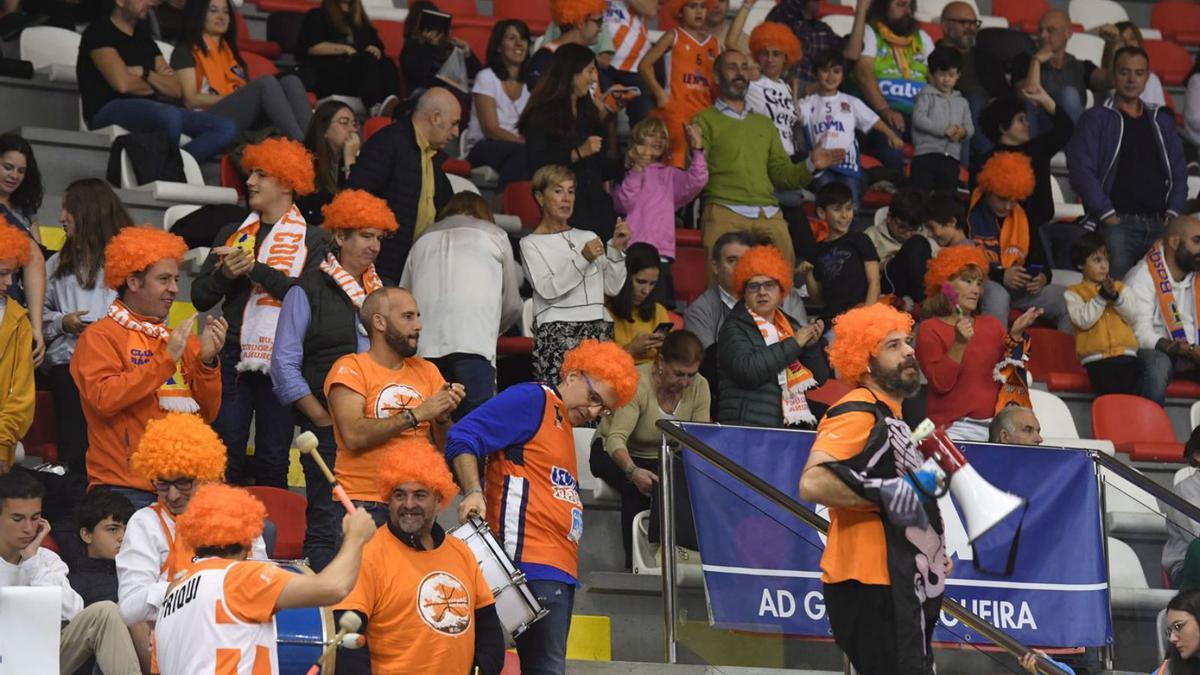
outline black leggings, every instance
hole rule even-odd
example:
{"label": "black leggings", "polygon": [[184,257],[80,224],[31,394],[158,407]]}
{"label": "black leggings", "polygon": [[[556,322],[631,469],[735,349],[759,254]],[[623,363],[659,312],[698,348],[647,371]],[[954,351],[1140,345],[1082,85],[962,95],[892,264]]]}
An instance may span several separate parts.
{"label": "black leggings", "polygon": [[1118,356],[1091,362],[1084,365],[1094,392],[1096,396],[1118,393],[1125,394],[1135,394],[1137,390],[1138,371],[1137,358],[1133,356]]}
{"label": "black leggings", "polygon": [[48,381],[53,397],[53,404],[56,422],[59,463],[66,465],[71,472],[86,473],[85,456],[87,445],[87,424],[81,408],[79,392],[69,370],[69,364],[51,366],[48,375]]}

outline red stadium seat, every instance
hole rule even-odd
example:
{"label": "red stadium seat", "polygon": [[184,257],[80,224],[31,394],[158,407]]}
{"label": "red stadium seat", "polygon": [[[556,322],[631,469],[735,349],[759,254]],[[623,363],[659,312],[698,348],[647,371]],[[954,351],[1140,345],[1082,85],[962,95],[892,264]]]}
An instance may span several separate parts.
{"label": "red stadium seat", "polygon": [[57,464],[57,425],[53,403],[53,395],[48,391],[40,390],[35,392],[35,404],[34,419],[32,424],[22,441],[26,455],[39,457],[46,463]]}
{"label": "red stadium seat", "polygon": [[1176,379],[1171,381],[1168,385],[1166,392],[1168,397],[1184,398],[1193,400],[1200,399],[1200,383],[1189,380]]}
{"label": "red stadium seat", "polygon": [[536,227],[541,219],[541,210],[532,194],[531,183],[527,181],[515,181],[508,184],[503,191],[502,200],[503,213],[519,216],[524,228],[532,229]]}
{"label": "red stadium seat", "polygon": [[672,322],[673,326],[672,330],[684,330],[684,319],[681,315],[677,313],[672,311],[668,311],[668,314]]}
{"label": "red stadium seat", "polygon": [[[521,19],[527,24],[534,35],[543,33],[548,25],[552,20],[549,7],[549,2],[534,0],[495,0],[493,4],[493,17],[508,19]],[[660,20],[659,29],[666,30]]]}
{"label": "red stadium seat", "polygon": [[832,15],[854,15],[854,7],[844,5],[827,3],[822,1],[819,6],[819,11],[818,15],[821,17]]}
{"label": "red stadium seat", "polygon": [[707,289],[707,273],[708,267],[704,249],[699,247],[683,246],[677,246],[677,257],[671,268],[673,282],[676,298],[690,303]]}
{"label": "red stadium seat", "polygon": [[[475,0],[437,0],[435,3],[441,12],[449,14],[456,19],[464,17],[476,17],[480,16]],[[481,62],[485,59],[480,55]]]}
{"label": "red stadium seat", "polygon": [[371,21],[384,45],[384,53],[393,61],[397,61],[404,44],[404,23],[397,21],[380,19]]}
{"label": "red stadium seat", "polygon": [[806,399],[822,403],[829,407],[833,405],[852,390],[852,386],[838,379],[831,378],[818,388],[806,392]]}
{"label": "red stadium seat", "polygon": [[60,547],[55,540],[52,533],[48,533],[42,541],[41,547],[60,555],[62,552]]}
{"label": "red stadium seat", "polygon": [[1166,39],[1173,40],[1185,46],[1193,46],[1200,45],[1200,6],[1192,2],[1176,1],[1161,1],[1153,4],[1151,8],[1151,26],[1161,31]]}
{"label": "red stadium seat", "polygon": [[222,187],[227,187],[234,188],[238,193],[239,200],[245,200],[247,196],[245,182],[242,176],[234,164],[230,155],[226,154],[221,157],[220,166],[220,183]]}
{"label": "red stadium seat", "polygon": [[1028,367],[1029,372],[1035,381],[1046,383],[1050,391],[1091,392],[1091,386],[1086,371],[1080,363],[1075,351],[1074,337],[1068,334],[1054,329],[1034,327],[1029,329],[1031,340]]}
{"label": "red stadium seat", "polygon": [[679,26],[675,16],[668,13],[667,2],[659,2],[660,8],[658,19],[658,29],[665,32],[677,27]]}
{"label": "red stadium seat", "polygon": [[456,18],[451,25],[451,32],[453,36],[466,41],[470,46],[472,52],[481,62],[486,61],[487,46],[491,31],[496,20],[491,17]]}
{"label": "red stadium seat", "polygon": [[1015,28],[1027,33],[1036,33],[1041,16],[1051,9],[1045,0],[993,0],[991,14],[1005,17],[1009,22],[1010,28]]}
{"label": "red stadium seat", "polygon": [[306,527],[306,500],[304,496],[284,489],[266,486],[251,486],[246,488],[266,506],[268,517],[275,524],[277,532],[275,546],[271,554],[272,558],[280,560],[296,560],[303,557],[303,544]]}
{"label": "red stadium seat", "polygon": [[278,44],[264,40],[258,40],[251,37],[247,23],[241,12],[234,12],[236,17],[237,37],[238,46],[244,57],[247,52],[263,56],[269,59],[277,59],[282,53],[282,49]]}
{"label": "red stadium seat", "polygon": [[444,161],[441,167],[445,173],[452,174],[469,179],[471,178],[472,166],[467,160],[455,158],[449,158]]}
{"label": "red stadium seat", "polygon": [[533,343],[533,337],[517,336],[500,336],[497,342],[497,355],[528,355],[532,353]]}
{"label": "red stadium seat", "polygon": [[702,247],[702,234],[700,230],[696,229],[676,228],[675,232],[676,236],[676,246],[683,246]]}
{"label": "red stadium seat", "polygon": [[1189,53],[1180,45],[1166,40],[1146,40],[1143,45],[1150,58],[1151,71],[1159,75],[1164,86],[1179,86],[1185,83],[1193,67],[1193,60]]}
{"label": "red stadium seat", "polygon": [[276,12],[292,12],[305,13],[320,6],[319,0],[257,0],[257,6],[263,12],[268,14]]}
{"label": "red stadium seat", "polygon": [[278,73],[278,68],[266,57],[258,53],[252,52],[242,52],[242,58],[246,63],[249,79],[253,80],[260,77],[273,76]]}
{"label": "red stadium seat", "polygon": [[361,130],[363,142],[365,142],[378,131],[391,124],[393,120],[389,117],[380,116],[368,117],[364,122]]}
{"label": "red stadium seat", "polygon": [[1121,394],[1110,394],[1096,398],[1092,405],[1092,424],[1093,438],[1111,440],[1117,451],[1128,453],[1134,460],[1183,462],[1183,445],[1175,438],[1169,416],[1159,405],[1143,397]]}
{"label": "red stadium seat", "polygon": [[926,22],[921,22],[921,28],[928,33],[935,43],[941,40],[943,34],[943,30],[940,23]]}

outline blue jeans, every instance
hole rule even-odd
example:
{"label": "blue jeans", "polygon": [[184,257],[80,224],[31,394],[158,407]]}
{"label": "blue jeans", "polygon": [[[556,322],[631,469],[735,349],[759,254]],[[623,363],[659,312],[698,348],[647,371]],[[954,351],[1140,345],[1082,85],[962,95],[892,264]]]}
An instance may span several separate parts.
{"label": "blue jeans", "polygon": [[[300,459],[306,482],[306,519],[307,523],[303,549],[313,571],[320,572],[334,557],[341,526],[341,519],[345,509],[339,502],[333,501],[332,487],[321,470],[308,454],[303,454]],[[332,426],[318,427],[302,415],[301,428],[306,431],[312,431],[318,439],[318,451],[331,471],[335,468],[336,443]]]}
{"label": "blue jeans", "polygon": [[973,167],[972,158],[986,156],[994,146],[991,140],[981,131],[980,120],[980,114],[990,99],[988,95],[973,94],[966,96],[975,132],[970,138],[969,143],[964,144],[962,157],[960,159],[962,166]]}
{"label": "blue jeans", "polygon": [[565,671],[567,641],[573,610],[575,587],[561,582],[548,580],[528,581],[527,586],[548,614],[533,624],[515,640],[521,668],[522,675],[563,675]]}
{"label": "blue jeans", "polygon": [[446,382],[463,384],[467,393],[458,407],[452,413],[452,419],[456,422],[494,396],[496,385],[496,368],[484,357],[476,354],[456,353],[429,360],[437,366]]}
{"label": "blue jeans", "polygon": [[1163,236],[1165,225],[1163,218],[1156,214],[1117,214],[1119,222],[1113,225],[1099,224],[1098,231],[1106,241],[1110,254],[1110,275],[1115,279],[1123,279],[1126,274],[1149,250],[1152,244]]}
{"label": "blue jeans", "polygon": [[1136,394],[1162,405],[1165,401],[1167,385],[1178,375],[1194,380],[1200,379],[1200,371],[1193,367],[1183,371],[1181,367],[1187,363],[1155,349],[1139,349],[1137,355],[1138,377]]}
{"label": "blue jeans", "polygon": [[[280,403],[274,393],[269,375],[258,372],[238,372],[235,367],[240,359],[240,346],[227,346],[221,351],[222,398],[220,411],[212,425],[227,448],[228,460],[226,471],[226,482],[236,485],[247,484],[250,477],[256,485],[286,488],[294,420],[291,411]],[[252,418],[255,422],[255,453],[247,468],[246,450]]]}
{"label": "blue jeans", "polygon": [[132,503],[135,510],[150,506],[158,501],[157,494],[127,487],[109,486],[110,490],[127,498]]}
{"label": "blue jeans", "polygon": [[193,139],[184,148],[200,163],[212,159],[232,143],[237,133],[237,126],[232,120],[205,112],[188,110],[181,107],[142,98],[112,99],[93,115],[90,126],[96,128],[112,125],[119,125],[133,132],[165,132],[174,144],[178,145],[181,135],[185,134]]}

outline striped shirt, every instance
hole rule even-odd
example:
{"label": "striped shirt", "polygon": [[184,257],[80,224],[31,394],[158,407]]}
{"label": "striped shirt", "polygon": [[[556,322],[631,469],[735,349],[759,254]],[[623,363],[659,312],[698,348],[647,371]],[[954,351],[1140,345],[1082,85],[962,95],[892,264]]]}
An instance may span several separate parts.
{"label": "striped shirt", "polygon": [[650,40],[644,18],[630,8],[626,0],[608,0],[604,18],[605,27],[611,35],[615,51],[612,60],[612,67],[623,72],[636,72],[640,62],[650,48]]}

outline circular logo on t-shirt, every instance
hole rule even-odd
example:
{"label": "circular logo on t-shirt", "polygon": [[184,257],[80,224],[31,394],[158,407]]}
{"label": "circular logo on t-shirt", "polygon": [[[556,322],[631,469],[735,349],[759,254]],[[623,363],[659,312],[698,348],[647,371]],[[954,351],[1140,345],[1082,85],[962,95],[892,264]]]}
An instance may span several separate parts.
{"label": "circular logo on t-shirt", "polygon": [[389,384],[381,390],[376,400],[375,409],[375,415],[377,419],[385,419],[397,414],[402,410],[419,406],[424,401],[421,393],[410,386],[403,384]]}
{"label": "circular logo on t-shirt", "polygon": [[445,572],[432,572],[424,577],[418,585],[417,606],[418,613],[428,626],[438,632],[450,636],[456,636],[463,633],[470,627],[471,617],[471,601],[465,585],[452,575]]}

